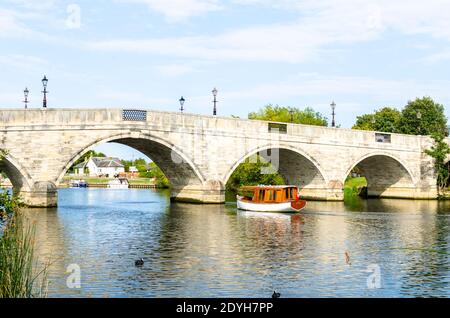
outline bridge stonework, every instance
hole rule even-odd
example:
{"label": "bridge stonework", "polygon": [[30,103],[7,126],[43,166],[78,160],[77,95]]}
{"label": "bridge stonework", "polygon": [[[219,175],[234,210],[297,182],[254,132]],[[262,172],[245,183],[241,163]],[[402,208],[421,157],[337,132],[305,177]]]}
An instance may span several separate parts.
{"label": "bridge stonework", "polygon": [[78,158],[98,145],[107,142],[116,142],[130,146],[144,153],[159,165],[172,184],[171,198],[175,200],[208,203],[223,203],[225,199],[225,184],[239,164],[259,153],[267,158],[284,177],[287,183],[298,185],[304,198],[324,200],[343,200],[343,183],[353,168],[357,167],[368,180],[368,194],[373,196],[424,199],[437,198],[436,183],[432,159],[423,151],[431,147],[432,141],[429,137],[391,134],[389,142],[377,142],[375,132],[292,124],[282,124],[281,129],[269,129],[269,122],[156,111],[134,112],[130,110],[112,109],[1,109],[0,114],[0,148],[7,150],[8,154],[0,164],[0,169],[8,175],[16,191],[29,206],[55,206],[57,202],[57,189],[67,171]]}

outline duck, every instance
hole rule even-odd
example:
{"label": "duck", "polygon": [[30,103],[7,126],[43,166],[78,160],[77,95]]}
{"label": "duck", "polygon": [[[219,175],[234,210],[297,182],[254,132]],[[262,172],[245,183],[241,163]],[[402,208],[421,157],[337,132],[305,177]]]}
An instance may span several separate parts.
{"label": "duck", "polygon": [[144,265],[144,261],[141,257],[141,259],[135,261],[135,266],[143,266]]}
{"label": "duck", "polygon": [[275,291],[274,291],[272,295],[272,298],[280,298],[281,294]]}

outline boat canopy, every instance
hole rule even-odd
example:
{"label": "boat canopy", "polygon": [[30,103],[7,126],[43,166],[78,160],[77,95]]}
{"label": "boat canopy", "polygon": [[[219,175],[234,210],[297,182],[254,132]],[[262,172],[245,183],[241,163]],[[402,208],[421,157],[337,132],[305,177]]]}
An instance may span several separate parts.
{"label": "boat canopy", "polygon": [[291,185],[278,185],[274,186],[258,185],[256,186],[243,186],[239,189],[238,193],[242,196],[242,200],[260,203],[274,203],[289,202],[294,201],[298,199],[298,187]]}
{"label": "boat canopy", "polygon": [[256,189],[260,189],[264,190],[269,189],[278,189],[293,188],[297,188],[297,186],[293,185],[256,185],[254,186],[244,186],[240,187],[240,190],[247,191],[252,191]]}

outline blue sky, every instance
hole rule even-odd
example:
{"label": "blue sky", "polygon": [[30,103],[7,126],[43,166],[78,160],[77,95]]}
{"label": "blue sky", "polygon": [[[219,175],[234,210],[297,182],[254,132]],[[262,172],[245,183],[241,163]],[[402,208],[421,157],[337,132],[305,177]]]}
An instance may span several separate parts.
{"label": "blue sky", "polygon": [[[216,86],[219,91],[218,113],[223,116],[236,115],[243,117],[268,103],[300,107],[310,106],[330,117],[330,102],[335,99],[337,106],[337,123],[351,128],[356,116],[383,106],[403,107],[410,98],[427,95],[450,108],[450,18],[450,2],[446,0],[377,0],[373,1],[353,0],[101,0],[94,1],[78,0],[0,0],[0,73],[3,79],[0,86],[0,108],[22,108],[23,90],[26,85],[30,90],[31,107],[41,107],[40,80],[45,73],[49,79],[49,107],[137,107],[175,111],[179,108],[178,100],[182,94],[186,99],[186,112],[212,114],[211,89]],[[105,145],[98,148],[108,154],[137,159],[140,154],[117,145]]]}

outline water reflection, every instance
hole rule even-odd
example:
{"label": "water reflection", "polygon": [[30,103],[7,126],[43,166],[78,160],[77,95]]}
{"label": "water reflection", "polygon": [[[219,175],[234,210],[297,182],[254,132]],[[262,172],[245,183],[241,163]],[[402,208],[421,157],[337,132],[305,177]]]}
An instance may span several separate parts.
{"label": "water reflection", "polygon": [[[167,192],[142,190],[66,189],[59,192],[59,207],[54,209],[27,210],[28,215],[37,223],[38,252],[41,259],[51,259],[50,283],[50,296],[104,297],[269,297],[274,289],[281,291],[283,297],[389,296],[449,296],[449,220],[450,202],[393,200],[362,200],[355,202],[309,202],[307,210],[301,214],[256,213],[236,211],[234,204],[212,205],[170,204]],[[73,262],[81,267],[82,288],[78,290],[66,288],[66,267]],[[366,283],[368,275],[367,268],[371,264],[379,264],[383,280],[381,289],[368,289]],[[145,265],[141,268],[135,268],[133,260],[144,257]],[[348,251],[352,265],[347,264],[344,255]]]}

